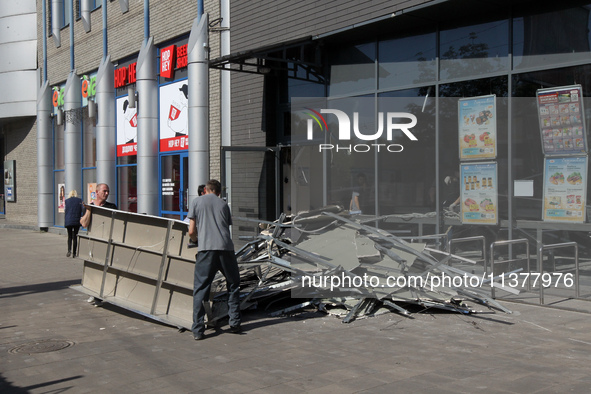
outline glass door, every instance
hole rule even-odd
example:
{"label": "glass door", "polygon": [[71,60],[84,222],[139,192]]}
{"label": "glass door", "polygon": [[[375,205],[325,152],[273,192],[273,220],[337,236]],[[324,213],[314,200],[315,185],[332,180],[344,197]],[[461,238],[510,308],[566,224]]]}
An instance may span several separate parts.
{"label": "glass door", "polygon": [[188,152],[161,155],[160,164],[160,215],[163,217],[181,220],[187,215],[188,207]]}

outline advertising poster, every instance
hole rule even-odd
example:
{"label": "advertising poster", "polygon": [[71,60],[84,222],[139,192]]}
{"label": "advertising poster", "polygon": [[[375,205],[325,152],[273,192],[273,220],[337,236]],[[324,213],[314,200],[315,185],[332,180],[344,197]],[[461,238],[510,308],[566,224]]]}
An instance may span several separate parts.
{"label": "advertising poster", "polygon": [[497,177],[497,164],[493,162],[485,163],[463,164],[460,166],[461,198],[461,202],[460,218],[463,224],[497,224],[498,220]]}
{"label": "advertising poster", "polygon": [[544,204],[543,221],[566,222],[576,222],[583,223],[585,218],[586,191],[587,169],[587,157],[567,157],[563,158],[546,158],[544,170]]}
{"label": "advertising poster", "polygon": [[580,85],[575,86],[548,89],[541,89],[537,91],[537,101],[543,153],[546,155],[579,155],[587,152],[586,130],[585,128],[582,89]]}
{"label": "advertising poster", "polygon": [[87,183],[87,192],[86,197],[87,195],[87,202],[85,202],[89,205],[93,203],[96,199],[96,183]]}
{"label": "advertising poster", "polygon": [[459,150],[460,160],[483,159],[496,159],[497,128],[496,123],[496,95],[484,96],[464,99],[460,99],[458,104],[459,124]]}
{"label": "advertising poster", "polygon": [[4,162],[4,187],[5,201],[14,202],[16,197],[15,196],[16,187],[15,182],[15,160],[8,160]]}
{"label": "advertising poster", "polygon": [[160,151],[164,152],[188,149],[188,83],[186,79],[178,82],[173,83],[160,87],[160,107],[159,111],[160,129]]}
{"label": "advertising poster", "polygon": [[117,107],[117,156],[130,156],[137,155],[137,113],[136,108],[129,108],[129,101],[127,97],[122,97],[117,99],[116,103]]}
{"label": "advertising poster", "polygon": [[65,184],[58,184],[58,199],[57,203],[58,207],[58,213],[64,213],[65,211],[65,198],[66,200]]}

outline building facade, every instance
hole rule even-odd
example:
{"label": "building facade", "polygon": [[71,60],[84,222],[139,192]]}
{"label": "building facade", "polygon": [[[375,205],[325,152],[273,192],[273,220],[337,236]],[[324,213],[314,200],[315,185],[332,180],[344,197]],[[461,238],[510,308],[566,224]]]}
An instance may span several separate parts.
{"label": "building facade", "polygon": [[[202,15],[199,1],[52,1],[36,1],[39,80],[48,83],[52,105],[13,125],[14,131],[4,131],[5,160],[16,160],[18,201],[5,203],[5,215],[14,220],[38,223],[40,227],[63,225],[59,192],[75,188],[89,201],[94,183],[108,181],[120,209],[183,219],[195,186],[211,177],[220,178],[234,214],[236,239],[247,240],[259,231],[256,220],[275,220],[281,213],[292,214],[336,204],[348,209],[357,193],[361,213],[390,217],[379,224],[389,231],[483,237],[487,244],[495,240],[525,238],[537,245],[574,240],[587,250],[590,227],[587,218],[587,148],[591,55],[590,2],[416,0],[336,1],[205,1]],[[46,161],[31,166],[17,146],[19,139],[36,142],[37,154]],[[28,203],[19,211],[22,198],[39,199],[39,207],[52,206],[42,224]],[[353,137],[344,141],[336,130],[342,125],[334,110],[349,114]],[[34,169],[51,184],[38,183],[41,190],[24,189],[19,177],[34,177]],[[200,16],[207,15],[206,37],[195,47]],[[207,100],[195,99],[205,87],[200,65],[207,61]],[[40,112],[49,114],[44,134],[39,138]],[[455,216],[445,213],[452,205],[462,208]],[[65,20],[72,3],[73,24]],[[38,152],[46,148],[51,160]],[[403,125],[414,123],[406,134]],[[575,184],[567,188],[569,175]]]}

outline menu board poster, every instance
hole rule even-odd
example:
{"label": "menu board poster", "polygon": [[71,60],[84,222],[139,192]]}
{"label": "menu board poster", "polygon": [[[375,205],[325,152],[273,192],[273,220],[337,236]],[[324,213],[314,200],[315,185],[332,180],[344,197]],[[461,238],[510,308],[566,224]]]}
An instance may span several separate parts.
{"label": "menu board poster", "polygon": [[459,124],[459,154],[461,160],[480,159],[494,159],[496,155],[497,129],[496,118],[496,95],[485,96],[462,99],[460,99],[458,104]]}
{"label": "menu board poster", "polygon": [[544,177],[544,203],[543,220],[557,222],[576,222],[583,223],[585,218],[586,191],[587,171],[587,157],[545,158]]}
{"label": "menu board poster", "polygon": [[461,204],[460,216],[461,222],[465,224],[475,224],[496,225],[498,222],[498,200],[497,163],[493,162],[481,163],[461,164],[460,169],[461,191],[460,195],[461,199],[460,206]]}
{"label": "menu board poster", "polygon": [[582,88],[580,85],[571,86],[548,89],[539,89],[537,92],[537,101],[543,153],[546,155],[558,155],[562,156],[571,155],[579,155],[587,153],[586,129],[585,129]]}

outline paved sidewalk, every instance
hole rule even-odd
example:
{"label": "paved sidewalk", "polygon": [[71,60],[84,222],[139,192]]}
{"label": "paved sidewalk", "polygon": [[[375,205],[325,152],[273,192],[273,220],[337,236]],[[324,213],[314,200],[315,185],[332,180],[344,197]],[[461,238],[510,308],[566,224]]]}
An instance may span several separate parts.
{"label": "paved sidewalk", "polygon": [[364,392],[473,393],[588,392],[591,385],[591,314],[510,303],[503,304],[516,312],[511,315],[487,312],[470,316],[442,313],[415,314],[412,319],[391,313],[346,324],[335,318],[316,313],[306,313],[284,318],[269,318],[261,312],[246,312],[243,335],[208,330],[205,341],[194,341],[190,332],[181,333],[175,328],[156,323],[113,306],[95,307],[86,302],[87,296],[69,287],[80,283],[82,264],[80,260],[65,257],[67,237],[53,233],[42,233],[31,230],[0,228],[0,393],[127,393],[258,392],[271,393],[308,392]]}

